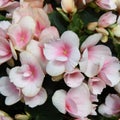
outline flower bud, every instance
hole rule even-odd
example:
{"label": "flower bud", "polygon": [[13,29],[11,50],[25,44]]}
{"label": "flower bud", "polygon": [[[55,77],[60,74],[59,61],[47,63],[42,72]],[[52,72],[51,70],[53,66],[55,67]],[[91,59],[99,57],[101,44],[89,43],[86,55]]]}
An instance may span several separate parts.
{"label": "flower bud", "polygon": [[116,15],[111,12],[107,12],[105,13],[99,18],[98,22],[98,26],[106,28],[107,27],[108,27],[116,22],[117,16],[118,15]]}
{"label": "flower bud", "polygon": [[26,115],[24,114],[16,114],[15,117],[16,120],[29,120],[30,116],[30,114],[26,113]]}
{"label": "flower bud", "polygon": [[87,29],[91,31],[97,30],[96,29],[96,28],[98,24],[97,22],[92,22],[88,24]]}
{"label": "flower bud", "polygon": [[103,35],[103,38],[102,36],[101,42],[106,43],[108,40],[108,36],[107,35]]}
{"label": "flower bud", "polygon": [[103,9],[108,10],[115,10],[117,7],[114,0],[97,0],[95,1],[98,6]]}
{"label": "flower bud", "polygon": [[61,5],[64,12],[68,13],[72,13],[76,12],[77,8],[76,8],[74,0],[61,0]]}
{"label": "flower bud", "polygon": [[13,120],[8,114],[1,110],[0,111],[0,120]]}
{"label": "flower bud", "polygon": [[105,29],[101,27],[97,28],[96,27],[96,31],[99,33],[102,33],[103,35],[107,35],[108,37],[109,33],[106,29]]}
{"label": "flower bud", "polygon": [[120,25],[116,25],[118,26],[115,26],[112,30],[113,35],[117,37],[120,37]]}

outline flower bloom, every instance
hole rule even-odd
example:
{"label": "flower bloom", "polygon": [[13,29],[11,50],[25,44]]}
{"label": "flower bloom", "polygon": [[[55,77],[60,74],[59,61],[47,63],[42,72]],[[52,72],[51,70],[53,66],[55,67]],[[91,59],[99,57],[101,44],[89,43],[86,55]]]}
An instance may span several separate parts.
{"label": "flower bloom", "polygon": [[[84,118],[88,116],[88,115],[92,113],[92,108],[93,110],[92,104],[90,99],[90,95],[89,90],[86,84],[85,83],[81,84],[79,87],[73,88],[71,88],[68,92],[67,94],[64,90],[59,90],[55,92],[52,98],[53,104],[59,111],[65,114],[66,112],[66,111],[72,116],[76,118]],[[61,102],[59,101],[62,100]]]}
{"label": "flower bloom", "polygon": [[84,73],[85,75],[89,77],[93,77],[97,75],[101,69],[101,66],[102,68],[104,62],[107,57],[107,56],[111,56],[111,52],[109,48],[107,46],[101,45],[96,45],[101,38],[103,36],[99,33],[95,33],[97,34],[94,34],[90,36],[85,40],[81,46],[82,56],[79,63],[80,67],[80,71]]}
{"label": "flower bloom", "polygon": [[117,18],[117,15],[116,15],[111,12],[107,12],[105,13],[99,18],[98,23],[99,28],[100,27],[104,27],[105,28],[115,23]]}
{"label": "flower bloom", "polygon": [[9,73],[10,80],[17,88],[21,89],[24,96],[28,97],[32,97],[38,94],[42,86],[42,85],[44,78],[44,74],[42,70],[40,65],[36,59],[31,53],[24,51],[25,52],[20,53],[21,66],[17,66],[11,69]]}
{"label": "flower bloom", "polygon": [[115,115],[119,115],[120,113],[120,97],[118,95],[114,94],[110,94],[106,97],[105,102],[105,103],[100,105],[98,110],[100,114],[102,114],[104,116],[108,116],[109,117]]}
{"label": "flower bloom", "polygon": [[46,67],[46,72],[52,76],[56,76],[61,74],[65,72],[66,71],[72,71],[78,64],[80,57],[80,53],[78,47],[79,49],[79,40],[78,36],[73,32],[71,31],[67,31],[65,32],[64,32],[59,40],[50,42],[51,43],[44,44],[44,49],[43,51],[45,56],[48,61],[49,59],[49,61]]}

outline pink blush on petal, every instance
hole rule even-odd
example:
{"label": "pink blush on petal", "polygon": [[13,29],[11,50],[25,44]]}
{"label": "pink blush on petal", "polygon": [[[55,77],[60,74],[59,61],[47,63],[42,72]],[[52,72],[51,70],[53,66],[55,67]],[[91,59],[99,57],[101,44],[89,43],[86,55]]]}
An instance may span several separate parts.
{"label": "pink blush on petal", "polygon": [[26,45],[28,43],[29,39],[29,34],[27,30],[23,30],[19,31],[16,35],[16,44],[22,47]]}

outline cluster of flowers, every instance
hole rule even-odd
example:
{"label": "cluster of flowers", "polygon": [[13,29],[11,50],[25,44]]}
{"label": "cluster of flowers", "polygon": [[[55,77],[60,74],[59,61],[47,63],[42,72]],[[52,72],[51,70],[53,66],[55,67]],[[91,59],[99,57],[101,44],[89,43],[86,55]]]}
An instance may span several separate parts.
{"label": "cluster of flowers", "polygon": [[[120,36],[120,17],[112,12],[111,10],[117,11],[117,9],[119,13],[119,0],[114,1],[112,0],[95,0],[95,4],[101,8],[108,11],[102,14],[98,21],[89,23],[88,29],[95,32],[91,35],[87,37],[85,41],[81,44],[78,36],[74,31],[68,30],[64,32],[60,36],[59,32],[55,26],[51,26],[47,13],[52,12],[52,8],[49,4],[43,7],[43,0],[38,0],[34,1],[30,0],[22,0],[19,2],[8,0],[0,0],[0,10],[5,10],[10,13],[5,16],[13,18],[11,21],[0,21],[0,64],[8,63],[11,67],[6,69],[7,75],[0,78],[0,93],[6,97],[5,102],[6,105],[11,105],[21,100],[27,105],[32,108],[40,105],[44,104],[47,99],[47,93],[43,86],[44,79],[47,74],[50,75],[53,81],[64,80],[64,83],[69,87],[69,91],[65,91],[64,88],[56,91],[53,95],[52,100],[53,104],[60,112],[64,114],[67,112],[73,117],[77,120],[88,120],[87,115],[97,115],[96,109],[98,106],[98,111],[100,114],[108,116],[117,115],[120,113],[120,96],[119,98],[120,90],[120,63],[118,58],[112,55],[112,53],[109,47],[98,43],[102,40],[104,42],[108,40],[109,34],[106,28],[111,27],[111,31],[113,35],[119,38]],[[61,0],[62,9],[66,14],[73,13],[77,12],[77,6],[75,5],[75,1],[79,5],[84,6],[93,0],[80,0],[76,1],[72,0]],[[107,86],[114,87],[118,94],[109,94],[108,95],[105,100],[105,105],[104,103],[99,106],[93,102],[99,102],[97,97],[101,94],[103,90]],[[17,67],[14,61],[19,61],[20,63]]]}

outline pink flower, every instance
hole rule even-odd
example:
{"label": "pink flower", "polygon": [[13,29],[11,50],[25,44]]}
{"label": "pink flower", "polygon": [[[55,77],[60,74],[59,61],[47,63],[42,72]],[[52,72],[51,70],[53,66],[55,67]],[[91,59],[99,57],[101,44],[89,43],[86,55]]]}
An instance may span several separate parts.
{"label": "pink flower", "polygon": [[0,93],[5,96],[6,96],[5,103],[6,105],[10,105],[14,104],[19,101],[22,97],[20,89],[18,89],[15,85],[11,83],[9,77],[1,77],[0,80]]}
{"label": "pink flower", "polygon": [[12,41],[14,48],[20,51],[25,49],[25,48],[29,42],[32,38],[34,29],[35,28],[35,24],[33,20],[30,16],[28,16],[23,18],[22,18],[20,22],[17,24],[12,24],[8,30],[8,34],[10,38],[11,42]]}
{"label": "pink flower", "polygon": [[109,48],[107,46],[103,45],[96,45],[101,38],[103,36],[99,33],[95,33],[97,34],[94,34],[90,36],[85,40],[81,46],[81,51],[83,51],[82,56],[79,63],[80,67],[80,71],[84,73],[85,75],[89,77],[93,77],[97,75],[101,69],[104,63],[105,59],[109,56],[111,56],[111,52]]}
{"label": "pink flower", "polygon": [[43,51],[45,56],[48,61],[49,59],[48,65],[47,63],[46,69],[47,73],[51,75],[52,76],[56,76],[61,74],[65,72],[66,71],[72,71],[78,64],[80,57],[80,53],[78,47],[79,49],[79,40],[78,36],[73,32],[71,31],[67,31],[63,33],[60,39],[60,40],[55,41],[45,44],[44,45],[44,49]]}
{"label": "pink flower", "polygon": [[109,117],[115,115],[119,115],[120,113],[120,97],[118,95],[114,94],[110,94],[106,97],[105,102],[105,103],[100,105],[98,111],[99,113],[105,116]]}
{"label": "pink flower", "polygon": [[105,13],[99,18],[98,23],[99,28],[100,27],[104,27],[104,28],[109,26],[115,23],[117,18],[117,15],[116,15],[111,12],[107,12]]}
{"label": "pink flower", "polygon": [[74,70],[70,72],[66,72],[64,75],[64,80],[67,86],[72,87],[77,87],[81,85],[84,79],[84,77],[81,73],[79,69],[75,68],[77,69],[74,69]]}
{"label": "pink flower", "polygon": [[[84,84],[82,84],[78,87],[74,88],[71,88],[68,92],[67,94],[64,90],[59,90],[55,92],[52,98],[53,105],[61,112],[65,114],[66,112],[66,111],[72,116],[78,118],[84,118],[88,116],[90,114],[91,114],[93,108],[92,105],[90,98],[90,95],[89,90],[86,84],[82,83]],[[63,101],[60,101],[61,100]]]}
{"label": "pink flower", "polygon": [[99,77],[100,78],[105,81],[106,84],[113,87],[114,86],[120,81],[119,77],[120,79],[119,69],[120,71],[120,65],[119,60],[115,57],[111,57],[111,56],[107,58],[103,66],[98,75]]}
{"label": "pink flower", "polygon": [[117,7],[114,0],[97,0],[95,1],[97,5],[103,9],[108,10],[115,10]]}
{"label": "pink flower", "polygon": [[4,36],[2,37],[1,35],[0,39],[0,64],[1,64],[11,59],[12,55],[11,49],[8,41],[4,38],[5,36],[5,34],[3,33],[0,33],[1,34]]}
{"label": "pink flower", "polygon": [[34,55],[35,55],[35,56],[39,61],[42,68],[45,73],[46,73],[46,67],[47,61],[43,53],[44,45],[45,43],[49,43],[50,42],[58,39],[59,38],[59,34],[57,29],[55,27],[51,26],[46,28],[45,28],[41,33],[39,37],[39,41],[33,40],[30,41],[26,48],[26,50],[30,52]]}
{"label": "pink flower", "polygon": [[106,86],[105,82],[99,78],[97,77],[93,77],[95,78],[90,78],[88,82],[88,86],[89,86],[91,92],[95,95],[101,94],[101,93]]}
{"label": "pink flower", "polygon": [[25,51],[20,53],[20,60],[22,65],[21,66],[17,66],[11,69],[9,73],[10,80],[16,87],[21,89],[24,96],[28,97],[32,97],[37,95],[39,92],[42,86],[42,85],[44,78],[44,74],[38,61],[37,60],[31,53]]}

